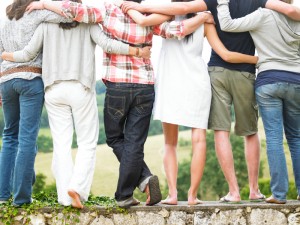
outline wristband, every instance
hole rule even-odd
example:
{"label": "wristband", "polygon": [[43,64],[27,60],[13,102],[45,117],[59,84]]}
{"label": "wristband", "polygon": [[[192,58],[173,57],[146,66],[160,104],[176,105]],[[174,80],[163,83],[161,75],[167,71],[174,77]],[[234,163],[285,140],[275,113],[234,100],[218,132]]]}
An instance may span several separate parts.
{"label": "wristband", "polygon": [[135,55],[136,57],[140,57],[139,54],[140,52],[138,46],[136,49]]}

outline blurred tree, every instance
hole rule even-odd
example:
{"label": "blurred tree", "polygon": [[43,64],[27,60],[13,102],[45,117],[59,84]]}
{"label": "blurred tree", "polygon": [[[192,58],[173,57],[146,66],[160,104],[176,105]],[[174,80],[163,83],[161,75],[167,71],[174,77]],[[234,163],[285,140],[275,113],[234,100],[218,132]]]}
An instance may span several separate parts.
{"label": "blurred tree", "polygon": [[[213,132],[207,132],[207,146],[206,163],[203,177],[200,185],[199,194],[199,198],[204,199],[208,199],[215,198],[213,200],[219,199],[222,196],[227,194],[228,190],[228,186],[218,162],[215,152],[214,141],[214,137]],[[236,175],[238,179],[239,186],[242,187],[248,185],[248,179],[247,168],[244,153],[244,145],[243,138],[235,135],[231,134],[231,142],[234,156],[234,160]],[[187,200],[187,194],[190,184],[190,159],[186,160],[179,164],[178,178],[177,182],[178,194],[178,200]],[[189,139],[188,141],[180,139],[179,142],[179,146],[185,146],[189,145],[191,149],[191,143]],[[260,168],[260,177],[262,174],[262,165]],[[168,189],[165,186],[164,189]]]}

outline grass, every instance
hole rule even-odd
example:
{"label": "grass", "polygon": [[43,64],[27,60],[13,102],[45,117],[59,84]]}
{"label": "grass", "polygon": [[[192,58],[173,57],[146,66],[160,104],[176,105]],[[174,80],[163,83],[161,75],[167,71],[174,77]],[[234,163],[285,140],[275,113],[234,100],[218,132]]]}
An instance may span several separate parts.
{"label": "grass", "polygon": [[[96,195],[103,195],[113,197],[116,187],[118,175],[119,164],[111,149],[106,144],[97,146],[97,159],[92,189],[92,193]],[[149,136],[145,145],[145,160],[153,174],[156,174],[159,178],[161,183],[165,185],[165,178],[162,159],[163,155],[163,135],[157,135],[155,136]],[[47,176],[46,184],[50,184],[54,182],[51,170],[52,153],[38,153],[35,165],[37,173],[42,173]],[[262,122],[259,120],[259,134],[261,141],[261,159],[263,166],[263,178],[270,178],[266,152],[265,134],[264,134]],[[290,155],[287,145],[285,140],[284,144],[287,162],[290,181],[293,179],[293,174]],[[178,160],[181,161],[184,159],[189,158],[192,150],[185,147],[178,150]],[[179,137],[183,139],[190,140],[190,136],[191,130],[181,131]],[[41,129],[39,133],[47,136],[51,136],[49,129]],[[73,151],[74,157],[77,151]]]}
{"label": "grass", "polygon": [[[116,158],[111,149],[106,145],[98,145],[97,148],[97,158],[95,171],[93,183],[92,188],[92,193],[96,195],[114,196],[114,194],[116,187],[118,175],[119,163]],[[163,150],[163,135],[149,136],[145,145],[145,159],[152,173],[157,175],[160,179],[161,184],[165,182],[165,178],[162,160]],[[42,173],[47,176],[46,184],[50,184],[54,182],[54,179],[51,170],[52,153],[38,153],[35,165],[36,173]],[[186,149],[182,149],[178,151],[178,159],[182,160],[190,157],[191,150]],[[190,130],[180,132],[179,138],[190,139]],[[44,135],[48,134],[46,130],[42,129],[41,131]],[[77,151],[73,151],[74,157]]]}

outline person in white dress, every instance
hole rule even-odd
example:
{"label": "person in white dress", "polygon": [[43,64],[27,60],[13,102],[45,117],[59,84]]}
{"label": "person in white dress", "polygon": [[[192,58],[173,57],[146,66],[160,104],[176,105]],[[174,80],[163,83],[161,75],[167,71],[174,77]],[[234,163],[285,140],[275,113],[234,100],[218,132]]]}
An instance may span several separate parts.
{"label": "person in white dress", "polygon": [[[201,202],[197,197],[197,193],[203,173],[206,159],[206,132],[209,114],[211,99],[211,92],[210,79],[207,68],[202,56],[204,37],[206,37],[214,51],[226,61],[233,63],[249,63],[256,64],[258,57],[228,51],[222,43],[218,36],[210,14],[206,12],[197,14],[190,14],[182,16],[176,16],[170,24],[169,35],[167,32],[166,37],[176,37],[178,38],[163,39],[158,64],[158,68],[155,81],[155,100],[153,113],[154,119],[162,121],[165,145],[164,157],[163,161],[169,189],[169,195],[160,203],[173,205],[177,205],[177,182],[178,166],[176,152],[178,137],[178,125],[192,127],[192,152],[193,150],[191,165],[191,184],[188,193],[188,205],[200,204]],[[134,19],[136,23],[146,26],[151,26],[161,22],[159,14],[153,14],[145,16],[134,10],[129,10],[128,13]],[[176,30],[178,25],[183,22],[184,31],[180,31]],[[165,14],[161,17],[165,19]]]}

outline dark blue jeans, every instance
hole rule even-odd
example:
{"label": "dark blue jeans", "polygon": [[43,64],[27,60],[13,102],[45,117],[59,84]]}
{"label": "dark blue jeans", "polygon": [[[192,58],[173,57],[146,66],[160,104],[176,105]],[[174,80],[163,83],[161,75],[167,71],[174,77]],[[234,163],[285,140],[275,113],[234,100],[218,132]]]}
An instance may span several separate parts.
{"label": "dark blue jeans", "polygon": [[144,180],[148,177],[152,175],[148,167],[144,161],[144,144],[147,138],[155,94],[153,85],[125,83],[115,83],[107,82],[106,86],[107,86],[104,108],[104,122],[107,144],[112,148],[114,153],[120,162],[118,183],[115,195],[115,200],[120,201],[125,200],[132,197],[134,189]]}
{"label": "dark blue jeans", "polygon": [[20,205],[31,202],[32,186],[35,180],[34,167],[34,163],[37,150],[36,142],[39,129],[40,120],[44,99],[44,86],[41,78],[38,77],[32,80],[28,80],[16,78],[5,82],[0,85],[2,98],[3,110],[5,125],[3,132],[2,148],[0,152],[0,169],[1,173],[0,178],[0,200],[8,200],[13,192],[13,201],[14,205]]}

